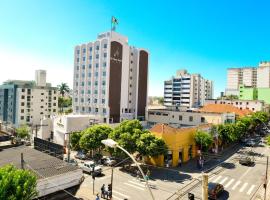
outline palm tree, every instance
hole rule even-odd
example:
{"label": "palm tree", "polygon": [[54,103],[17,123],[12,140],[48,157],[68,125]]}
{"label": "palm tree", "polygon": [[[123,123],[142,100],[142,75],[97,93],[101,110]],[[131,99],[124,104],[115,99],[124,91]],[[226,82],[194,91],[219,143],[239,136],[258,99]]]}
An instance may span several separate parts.
{"label": "palm tree", "polygon": [[57,86],[59,91],[62,96],[63,98],[64,96],[64,95],[70,91],[70,89],[68,85],[66,84],[68,83],[61,83],[61,84]]}

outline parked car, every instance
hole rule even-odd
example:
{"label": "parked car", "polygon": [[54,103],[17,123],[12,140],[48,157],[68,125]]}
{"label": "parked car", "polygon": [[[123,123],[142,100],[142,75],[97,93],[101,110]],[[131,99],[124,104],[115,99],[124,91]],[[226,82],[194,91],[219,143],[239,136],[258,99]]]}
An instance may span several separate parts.
{"label": "parked car", "polygon": [[76,155],[75,154],[75,158],[82,160],[85,160],[87,157],[85,153],[81,151],[78,151]]}
{"label": "parked car", "polygon": [[239,162],[242,166],[243,165],[249,166],[254,164],[254,160],[247,156],[242,156],[244,157],[240,157]]}
{"label": "parked car", "polygon": [[208,182],[208,195],[209,199],[217,199],[220,194],[224,191],[224,186],[222,184],[210,182],[209,184]]}
{"label": "parked car", "polygon": [[[71,165],[78,166],[78,162],[74,159],[70,159],[69,162]],[[68,162],[68,159],[66,158],[63,159],[65,160],[63,161]]]}
{"label": "parked car", "polygon": [[114,160],[114,159],[110,157],[104,156],[101,160],[101,162],[103,165],[112,166],[116,164],[116,160]]}
{"label": "parked car", "polygon": [[247,138],[243,138],[239,141],[242,141],[240,142],[244,144],[249,140]]}
{"label": "parked car", "polygon": [[83,171],[88,173],[91,174],[93,173],[93,169],[94,169],[94,173],[96,177],[97,176],[101,174],[102,172],[102,168],[98,165],[95,164],[94,161],[86,161],[88,162],[84,162],[82,166],[81,167],[81,168]]}
{"label": "parked car", "polygon": [[251,147],[255,146],[255,142],[252,140],[248,140],[245,144],[246,146]]}

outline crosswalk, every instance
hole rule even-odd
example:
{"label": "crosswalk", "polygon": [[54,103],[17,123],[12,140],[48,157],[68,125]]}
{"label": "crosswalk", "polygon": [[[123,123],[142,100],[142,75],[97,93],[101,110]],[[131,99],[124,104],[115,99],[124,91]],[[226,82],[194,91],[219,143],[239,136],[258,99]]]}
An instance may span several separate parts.
{"label": "crosswalk", "polygon": [[250,195],[255,191],[256,185],[241,181],[242,180],[236,180],[233,178],[228,177],[224,176],[214,176],[209,178],[209,182],[213,182],[222,184],[223,186],[224,184],[225,189],[228,190],[238,191],[243,194]]}
{"label": "crosswalk", "polygon": [[126,194],[124,186],[130,187],[138,191],[142,191],[146,190],[146,186],[145,183],[141,182],[138,180],[134,178],[135,179],[128,180],[128,181],[123,183],[123,187],[122,188],[118,186],[118,187],[114,189],[113,187],[113,193],[112,191],[113,195],[112,194],[113,198],[113,199],[120,200],[126,199],[124,198],[131,200],[129,199],[133,199],[127,194]]}

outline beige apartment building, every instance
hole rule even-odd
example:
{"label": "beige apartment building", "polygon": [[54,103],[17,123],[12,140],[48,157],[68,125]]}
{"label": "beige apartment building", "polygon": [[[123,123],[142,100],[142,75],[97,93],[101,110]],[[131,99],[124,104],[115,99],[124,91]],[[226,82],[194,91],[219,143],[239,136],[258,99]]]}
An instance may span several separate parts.
{"label": "beige apartment building", "polygon": [[261,61],[263,62],[260,62],[258,67],[253,67],[233,68],[228,68],[227,71],[227,84],[225,94],[228,95],[239,95],[239,85],[243,85],[247,87],[260,88],[270,88],[270,62],[265,61]]}

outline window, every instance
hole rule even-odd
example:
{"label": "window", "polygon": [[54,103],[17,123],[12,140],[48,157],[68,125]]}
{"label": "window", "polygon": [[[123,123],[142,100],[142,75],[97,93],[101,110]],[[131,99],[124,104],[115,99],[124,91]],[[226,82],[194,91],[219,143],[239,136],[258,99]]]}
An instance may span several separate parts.
{"label": "window", "polygon": [[102,85],[105,86],[106,85],[106,81],[102,81]]}
{"label": "window", "polygon": [[24,113],[24,109],[21,109],[21,113]]}
{"label": "window", "polygon": [[131,64],[133,64],[133,61],[131,59]]}
{"label": "window", "polygon": [[21,99],[25,99],[25,96],[23,95],[22,94]]}
{"label": "window", "polygon": [[189,121],[192,122],[193,120],[193,116],[189,116]]}
{"label": "window", "polygon": [[94,103],[97,103],[97,99],[94,99]]}
{"label": "window", "polygon": [[98,108],[95,108],[95,112],[98,113]]}
{"label": "window", "polygon": [[92,67],[91,63],[90,65],[89,63],[88,68],[91,69]]}
{"label": "window", "polygon": [[56,103],[53,103],[53,106],[56,106]]}
{"label": "window", "polygon": [[78,98],[75,98],[75,102],[78,102]]}
{"label": "window", "polygon": [[107,109],[103,108],[103,113],[106,114],[106,110]]}
{"label": "window", "polygon": [[81,94],[84,95],[84,90],[81,90]]}
{"label": "window", "polygon": [[88,110],[88,112],[91,112],[91,107],[89,107]]}
{"label": "window", "polygon": [[80,54],[80,50],[77,50],[77,54]]}
{"label": "window", "polygon": [[86,111],[85,110],[84,106],[83,108],[82,106],[82,112]]}
{"label": "window", "polygon": [[75,67],[78,69],[76,70],[79,70],[79,66]]}
{"label": "window", "polygon": [[82,69],[85,70],[85,65],[82,65]]}
{"label": "window", "polygon": [[92,60],[92,56],[90,54],[89,59],[90,60]]}
{"label": "window", "polygon": [[91,99],[89,97],[87,101],[89,102],[87,103],[91,103]]}
{"label": "window", "polygon": [[40,106],[40,108],[45,108],[42,106]]}
{"label": "window", "polygon": [[96,90],[95,89],[94,94],[98,94],[98,91]]}
{"label": "window", "polygon": [[25,89],[20,90],[23,92],[25,92]]}
{"label": "window", "polygon": [[98,84],[98,81],[95,81],[95,86],[99,85]]}
{"label": "window", "polygon": [[88,86],[91,86],[91,82],[89,80],[88,82]]}
{"label": "window", "polygon": [[105,99],[102,99],[102,103],[104,104],[105,103]]}
{"label": "window", "polygon": [[83,52],[84,53],[86,53],[86,49],[84,47]]}
{"label": "window", "polygon": [[88,90],[88,94],[91,94],[91,92],[92,91]]}
{"label": "window", "polygon": [[179,115],[179,121],[182,121],[183,118],[182,115]]}
{"label": "window", "polygon": [[89,47],[89,51],[92,52],[92,47]]}
{"label": "window", "polygon": [[132,87],[132,84],[130,84],[130,87]]}
{"label": "window", "polygon": [[23,102],[21,102],[21,106],[24,106],[26,104]]}
{"label": "window", "polygon": [[97,64],[96,62],[96,68],[100,67],[99,66],[98,62]]}
{"label": "window", "polygon": [[99,46],[97,44],[96,49],[97,50],[99,50]]}
{"label": "window", "polygon": [[89,71],[88,76],[89,77],[91,77],[91,73]]}
{"label": "window", "polygon": [[76,74],[76,78],[79,78],[79,74]]}
{"label": "window", "polygon": [[77,107],[76,105],[76,111],[80,110],[79,109],[78,105]]}
{"label": "window", "polygon": [[84,82],[81,82],[81,86],[84,86]]}
{"label": "window", "polygon": [[105,95],[105,90],[102,90],[102,94]]}
{"label": "window", "polygon": [[20,119],[23,120],[24,120],[24,116],[21,116]]}
{"label": "window", "polygon": [[43,115],[43,112],[40,112],[41,115]]}
{"label": "window", "polygon": [[108,57],[107,56],[107,53],[104,53],[104,58]]}
{"label": "window", "polygon": [[56,97],[52,98],[55,100],[56,100]]}
{"label": "window", "polygon": [[78,82],[76,82],[75,85],[78,86]]}
{"label": "window", "polygon": [[104,73],[101,75],[106,76],[106,72],[102,72]]}
{"label": "window", "polygon": [[84,98],[81,98],[81,103],[84,103]]}
{"label": "window", "polygon": [[84,72],[83,74],[82,72],[82,78],[86,77],[85,76]]}
{"label": "window", "polygon": [[104,48],[107,48],[107,44],[104,44]]}
{"label": "window", "polygon": [[99,54],[96,54],[96,59],[99,59]]}
{"label": "window", "polygon": [[79,58],[77,58],[77,62],[79,62]]}
{"label": "window", "polygon": [[131,56],[133,56],[133,52],[132,51]]}
{"label": "window", "polygon": [[103,67],[106,67],[106,62],[104,62],[103,65]]}
{"label": "window", "polygon": [[85,57],[83,57],[83,61],[85,61]]}
{"label": "window", "polygon": [[205,123],[205,118],[203,117],[201,117],[201,122],[204,123]]}
{"label": "window", "polygon": [[95,76],[98,77],[98,72],[95,72]]}

